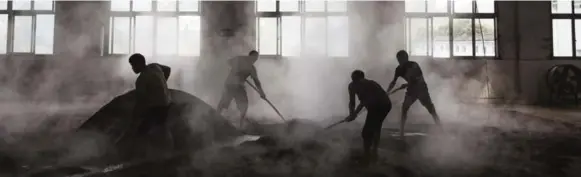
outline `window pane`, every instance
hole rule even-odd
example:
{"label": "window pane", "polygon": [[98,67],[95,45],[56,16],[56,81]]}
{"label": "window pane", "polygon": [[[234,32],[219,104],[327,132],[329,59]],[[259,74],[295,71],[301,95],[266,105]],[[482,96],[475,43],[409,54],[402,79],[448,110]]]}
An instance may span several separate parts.
{"label": "window pane", "polygon": [[15,17],[14,26],[14,52],[18,52],[23,53],[32,52],[31,50],[32,38],[32,17],[30,16],[17,16]]}
{"label": "window pane", "polygon": [[432,27],[433,33],[433,57],[437,57],[446,58],[450,57],[450,47],[449,28],[450,30],[449,22],[449,18],[447,17],[436,17],[434,18],[433,19],[433,29]]}
{"label": "window pane", "polygon": [[410,35],[409,33],[410,43],[410,54],[412,55],[421,56],[425,56],[428,54],[427,47],[427,38],[428,40],[427,31],[427,19],[423,18],[412,18],[410,21],[409,29]]}
{"label": "window pane", "polygon": [[53,1],[51,0],[34,0],[34,9],[37,10],[53,10]]}
{"label": "window pane", "polygon": [[475,19],[475,34],[476,36],[474,37],[475,41],[476,51],[476,56],[495,56],[495,38],[494,34],[495,28],[495,24],[494,19]]}
{"label": "window pane", "polygon": [[177,35],[178,29],[177,31],[178,26],[176,17],[160,17],[158,18],[157,29],[157,45],[156,47],[157,51],[157,55],[176,55],[177,53]]}
{"label": "window pane", "polygon": [[553,46],[554,56],[572,56],[572,27],[571,20],[567,19],[553,19]]}
{"label": "window pane", "polygon": [[182,11],[198,11],[199,7],[199,1],[197,0],[179,0],[179,10]]}
{"label": "window pane", "polygon": [[343,0],[331,0],[327,1],[327,11],[332,12],[346,12],[347,10],[347,1]]}
{"label": "window pane", "polygon": [[448,0],[429,0],[428,3],[428,12],[431,12],[444,13],[448,11]]}
{"label": "window pane", "polygon": [[576,56],[581,56],[581,20],[575,20],[575,29],[576,39],[575,38],[576,45],[575,43],[576,47],[575,48]]}
{"label": "window pane", "polygon": [[301,16],[282,16],[281,19],[281,27],[282,32],[281,36],[282,50],[282,56],[299,56],[301,51]]}
{"label": "window pane", "polygon": [[453,55],[456,56],[473,56],[472,53],[472,23],[471,19],[453,19]]}
{"label": "window pane", "polygon": [[111,0],[111,11],[129,11],[130,9],[130,1],[128,0]]}
{"label": "window pane", "polygon": [[323,0],[308,0],[310,1],[305,1],[305,11],[308,12],[324,12],[325,10],[325,1]]}
{"label": "window pane", "polygon": [[264,55],[273,55],[277,54],[277,19],[275,18],[259,18],[258,22],[259,28],[258,26],[259,31],[258,36],[259,34],[258,48],[260,53]]}
{"label": "window pane", "polygon": [[306,55],[326,55],[326,51],[327,47],[326,46],[326,19],[323,17],[307,17],[305,23],[305,37],[304,48]]}
{"label": "window pane", "polygon": [[50,15],[46,14],[48,15],[37,15],[36,18],[36,24],[35,47],[35,53],[38,54],[51,54],[53,53],[54,39],[54,26],[55,24],[54,15],[50,14]]}
{"label": "window pane", "polygon": [[327,35],[328,55],[332,57],[347,57],[349,53],[349,35],[348,16],[333,16],[328,18],[328,29]]}
{"label": "window pane", "polygon": [[200,54],[200,16],[179,16],[179,56],[199,56]]}
{"label": "window pane", "polygon": [[476,6],[477,4],[475,11],[477,13],[494,13],[495,11],[494,0],[476,0]]}
{"label": "window pane", "polygon": [[457,13],[471,13],[473,12],[472,5],[473,0],[455,0],[453,1],[454,7],[454,12]]}
{"label": "window pane", "polygon": [[5,54],[7,50],[7,43],[8,35],[7,31],[8,23],[8,15],[6,14],[0,14],[0,53]]}
{"label": "window pane", "polygon": [[113,17],[113,27],[112,25],[113,31],[113,36],[112,34],[113,40],[112,47],[113,51],[110,53],[117,54],[128,54],[130,51],[130,18],[128,17]]}
{"label": "window pane", "polygon": [[426,1],[424,0],[405,0],[405,11],[408,12],[426,12]]}
{"label": "window pane", "polygon": [[572,13],[572,4],[570,0],[552,0],[552,13]]}
{"label": "window pane", "polygon": [[29,0],[13,0],[13,9],[16,10],[31,10],[31,1]]}
{"label": "window pane", "polygon": [[7,4],[8,0],[0,0],[0,10],[7,10]]}
{"label": "window pane", "polygon": [[176,0],[158,0],[157,3],[157,10],[160,11],[176,11],[177,7],[176,8],[177,2]]}
{"label": "window pane", "polygon": [[150,0],[134,0],[133,2],[132,0],[133,11],[152,11],[152,1]]}
{"label": "window pane", "polygon": [[573,1],[574,10],[573,8],[573,10],[575,14],[581,14],[581,1],[577,0]]}
{"label": "window pane", "polygon": [[276,11],[276,1],[274,0],[257,0],[259,1],[255,1],[257,8],[256,8],[258,12],[272,12]]}
{"label": "window pane", "polygon": [[136,16],[135,19],[135,32],[134,36],[135,40],[135,45],[134,52],[144,54],[142,55],[149,56],[153,56],[154,40],[153,42],[154,32],[154,23],[153,25],[154,17],[152,16]]}
{"label": "window pane", "polygon": [[299,5],[298,0],[281,0],[279,3],[279,8],[281,12],[294,12],[298,11],[298,7]]}

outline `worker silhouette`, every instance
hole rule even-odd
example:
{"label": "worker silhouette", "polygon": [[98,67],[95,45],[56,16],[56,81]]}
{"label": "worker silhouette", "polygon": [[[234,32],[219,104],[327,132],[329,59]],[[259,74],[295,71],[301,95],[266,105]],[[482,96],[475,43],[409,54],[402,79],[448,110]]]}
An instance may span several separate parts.
{"label": "worker silhouette", "polygon": [[239,110],[241,115],[240,126],[242,127],[243,120],[245,120],[248,107],[248,101],[247,94],[245,88],[245,83],[248,77],[252,78],[257,88],[261,98],[265,99],[266,97],[257,74],[257,71],[254,64],[258,59],[259,53],[254,50],[249,52],[248,56],[240,56],[229,60],[228,62],[231,69],[225,83],[225,90],[219,103],[218,102],[217,111],[221,114],[224,109],[228,108],[233,99],[234,99]]}
{"label": "worker silhouette", "polygon": [[426,108],[433,118],[437,125],[441,126],[439,117],[436,112],[435,107],[431,99],[426,82],[425,82],[422,71],[420,67],[417,63],[413,61],[409,61],[408,54],[405,50],[400,50],[396,55],[399,65],[396,69],[393,80],[391,82],[387,91],[390,92],[394,87],[398,78],[401,77],[408,83],[401,85],[407,89],[402,107],[400,126],[400,137],[404,138],[405,125],[407,118],[407,113],[411,105],[417,100]]}
{"label": "worker silhouette", "polygon": [[148,148],[154,147],[157,148],[171,148],[173,145],[170,134],[166,127],[166,123],[171,100],[170,93],[166,83],[169,76],[169,67],[158,64],[152,64],[146,65],[146,61],[144,56],[138,53],[137,53],[130,56],[129,61],[134,72],[139,75],[135,84],[135,105],[133,111],[133,121],[136,123],[132,133],[136,136],[141,139],[145,138],[145,142],[149,144]]}
{"label": "worker silhouette", "polygon": [[[383,121],[390,111],[392,106],[389,96],[379,84],[372,80],[365,79],[364,71],[356,70],[351,73],[352,82],[348,85],[349,97],[349,115],[345,120],[349,122],[355,120],[358,114],[364,106],[367,110],[367,115],[362,132],[363,145],[365,156],[365,163],[374,162],[377,158],[377,153]],[[355,96],[359,97],[360,104],[356,109],[355,107]]]}

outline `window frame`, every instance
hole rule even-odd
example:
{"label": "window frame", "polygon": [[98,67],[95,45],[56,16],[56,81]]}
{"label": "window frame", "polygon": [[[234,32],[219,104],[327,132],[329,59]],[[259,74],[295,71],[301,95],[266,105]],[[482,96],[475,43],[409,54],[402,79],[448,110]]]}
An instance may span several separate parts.
{"label": "window frame", "polygon": [[[277,37],[276,54],[273,55],[271,54],[266,55],[260,54],[261,57],[268,58],[278,59],[285,58],[293,58],[303,56],[303,52],[305,51],[305,28],[305,24],[307,18],[319,17],[325,17],[325,31],[328,32],[328,17],[345,17],[349,18],[348,14],[349,10],[349,0],[340,0],[345,1],[346,5],[345,11],[338,12],[334,11],[328,11],[328,7],[327,3],[330,0],[325,0],[324,10],[319,12],[306,12],[305,0],[298,0],[298,7],[297,11],[291,12],[284,11],[280,11],[280,0],[275,1],[275,11],[258,11],[258,4],[256,0],[254,1],[256,26],[255,33],[255,47],[260,53],[260,29],[259,25],[260,18],[276,18],[277,24],[276,23],[277,30],[276,39]],[[301,48],[299,56],[282,56],[282,40],[284,40],[282,34],[282,17],[286,16],[299,16],[301,19],[300,33],[301,39]],[[350,51],[347,56],[330,56],[327,35],[325,35],[325,56],[328,58],[336,58],[341,59],[350,57]],[[348,45],[349,47],[350,38],[348,38]],[[348,20],[347,24],[350,24]]]}
{"label": "window frame", "polygon": [[[161,17],[174,17],[178,18],[177,23],[177,30],[178,40],[176,40],[177,46],[179,46],[179,16],[198,16],[200,19],[200,40],[200,54],[197,56],[179,56],[179,47],[176,49],[177,55],[158,55],[155,45],[153,46],[152,57],[157,58],[171,58],[184,59],[191,58],[198,59],[201,55],[201,48],[202,24],[201,19],[202,21],[201,11],[202,9],[200,0],[194,0],[198,2],[198,7],[197,11],[180,11],[180,0],[175,0],[176,4],[176,8],[175,11],[158,11],[157,5],[159,0],[151,0],[151,10],[147,11],[133,11],[133,0],[129,1],[129,10],[125,11],[114,11],[109,4],[109,22],[105,24],[103,38],[104,41],[102,45],[102,56],[111,56],[115,57],[129,55],[135,52],[135,26],[137,16],[153,16],[153,34],[152,39],[154,44],[157,42],[157,29],[158,19]],[[129,17],[130,28],[129,33],[129,53],[126,54],[113,53],[114,41],[114,27],[113,19],[117,17]]]}
{"label": "window frame", "polygon": [[[424,12],[405,12],[405,34],[406,50],[410,53],[410,57],[424,57],[434,59],[462,59],[466,60],[487,59],[499,60],[499,54],[498,31],[497,33],[498,26],[497,22],[498,4],[496,0],[494,0],[494,12],[478,13],[476,12],[477,8],[477,2],[479,1],[473,0],[471,2],[472,12],[454,12],[454,0],[446,0],[447,6],[447,12],[429,12],[429,0],[424,0],[425,5],[424,8]],[[471,32],[472,54],[467,56],[454,56],[454,19],[471,19]],[[493,28],[494,36],[494,56],[476,56],[476,42],[480,42],[476,33],[476,25],[478,21],[483,19],[490,19],[494,20],[494,30]],[[448,18],[448,27],[449,57],[434,57],[434,38],[433,34],[434,30],[433,23],[433,18],[443,18],[441,17]],[[416,19],[421,18],[426,19],[426,32],[427,48],[426,55],[412,55],[411,48],[410,34],[411,30],[409,27],[411,19]]]}
{"label": "window frame", "polygon": [[[22,10],[13,10],[13,2],[15,2],[11,0],[6,2],[6,9],[0,10],[0,14],[7,15],[8,19],[6,29],[7,27],[6,49],[6,53],[0,55],[2,56],[6,56],[9,58],[13,56],[15,57],[20,56],[39,56],[42,58],[47,58],[54,55],[55,50],[55,39],[54,41],[55,35],[54,30],[52,35],[53,41],[51,54],[36,54],[36,43],[37,39],[36,35],[37,27],[36,18],[37,20],[37,15],[53,15],[53,18],[55,18],[55,14],[56,4],[54,0],[50,1],[52,5],[52,10],[35,10],[35,5],[34,0],[30,0],[30,9]],[[14,52],[15,35],[15,18],[18,16],[31,16],[30,47],[30,52]],[[53,28],[56,27],[56,18],[53,26]]]}
{"label": "window frame", "polygon": [[[576,35],[577,37],[576,30],[576,20],[581,20],[581,9],[579,13],[576,13],[575,8],[575,1],[577,1],[578,5],[581,5],[581,1],[577,0],[569,0],[571,4],[571,12],[569,13],[553,13],[552,11],[554,3],[557,2],[552,0],[551,3],[551,52],[550,50],[551,55],[550,59],[553,60],[577,60],[581,59],[581,56],[577,56],[577,42]],[[572,50],[572,55],[570,56],[555,56],[554,50],[553,38],[556,36],[553,36],[554,29],[553,28],[553,24],[554,20],[569,20],[571,24],[571,34],[572,42],[571,46]],[[565,1],[563,0],[557,0],[560,1]]]}

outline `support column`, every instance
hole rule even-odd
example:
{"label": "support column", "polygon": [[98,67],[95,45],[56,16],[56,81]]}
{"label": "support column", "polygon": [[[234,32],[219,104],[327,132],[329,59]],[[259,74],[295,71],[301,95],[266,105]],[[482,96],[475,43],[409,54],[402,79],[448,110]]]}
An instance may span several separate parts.
{"label": "support column", "polygon": [[201,53],[201,57],[197,64],[195,77],[196,91],[202,94],[196,94],[209,103],[213,105],[217,101],[222,89],[222,85],[228,71],[227,60],[235,56],[244,55],[255,48],[255,6],[254,1],[201,1],[202,10]]}
{"label": "support column", "polygon": [[109,22],[109,1],[56,1],[55,10],[55,41],[54,45],[55,55],[60,56],[64,56],[76,58],[97,57],[102,55],[102,43],[105,42],[103,35],[107,25]]}

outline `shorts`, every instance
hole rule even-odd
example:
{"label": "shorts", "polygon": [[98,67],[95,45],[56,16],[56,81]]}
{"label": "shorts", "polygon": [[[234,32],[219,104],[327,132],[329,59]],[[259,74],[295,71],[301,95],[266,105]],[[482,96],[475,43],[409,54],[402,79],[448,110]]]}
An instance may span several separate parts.
{"label": "shorts", "polygon": [[239,107],[243,107],[248,104],[247,92],[246,91],[244,85],[227,85],[221,99],[219,103],[220,107],[225,108],[229,107],[230,104],[233,99]]}

